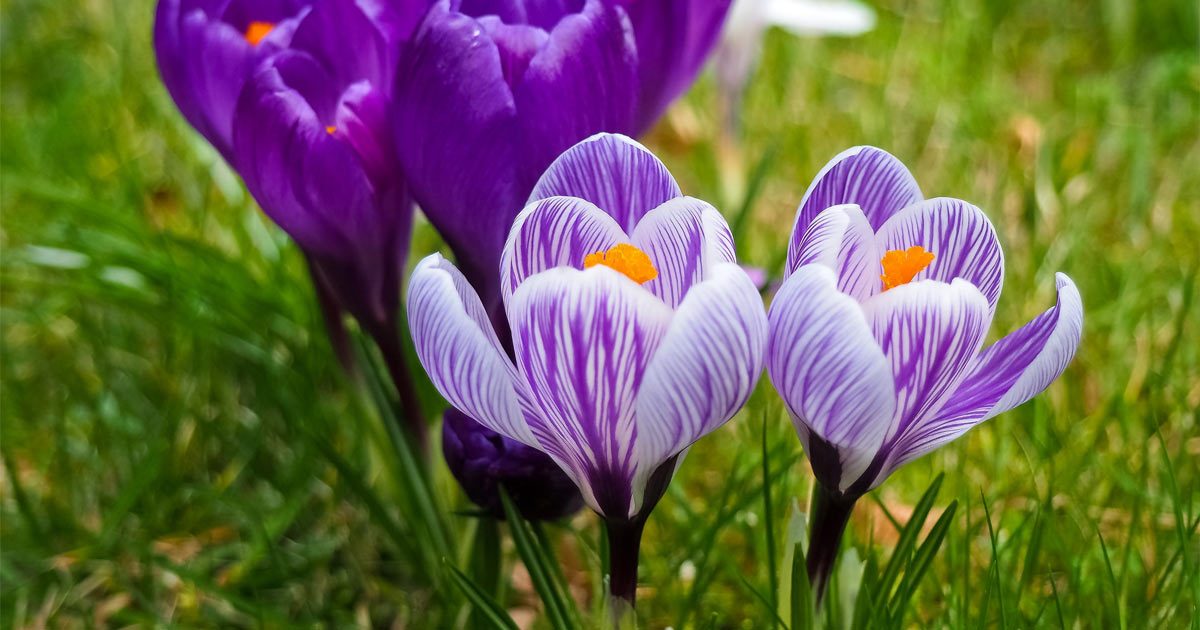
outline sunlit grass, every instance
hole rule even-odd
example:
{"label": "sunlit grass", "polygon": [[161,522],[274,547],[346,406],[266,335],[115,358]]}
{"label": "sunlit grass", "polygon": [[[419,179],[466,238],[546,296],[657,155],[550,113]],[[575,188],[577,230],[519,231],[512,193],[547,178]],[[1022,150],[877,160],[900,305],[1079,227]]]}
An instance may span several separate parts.
{"label": "sunlit grass", "polygon": [[[3,6],[0,166],[3,346],[0,625],[76,626],[165,622],[188,626],[316,624],[441,627],[466,620],[463,600],[442,574],[430,589],[428,546],[391,440],[362,385],[342,376],[330,355],[298,252],[258,212],[227,168],[182,121],[158,81],[148,43],[152,2],[11,2]],[[647,140],[675,172],[687,194],[713,200],[733,219],[759,166],[766,175],[738,235],[743,260],[777,271],[795,206],[820,165],[848,145],[884,146],[911,166],[927,196],[957,196],[981,206],[998,226],[1008,269],[993,334],[1009,331],[1052,304],[1055,270],[1075,278],[1087,308],[1083,345],[1062,379],[1032,403],[990,421],[958,442],[903,469],[863,503],[850,528],[858,555],[888,557],[914,505],[938,471],[947,474],[931,519],[957,500],[952,528],[917,593],[906,623],[953,627],[1182,627],[1199,622],[1200,346],[1197,287],[1200,264],[1200,24],[1195,3],[940,1],[878,3],[879,28],[861,39],[798,41],[773,32],[747,99],[741,145],[721,144],[711,81],[704,79]],[[646,529],[639,606],[645,627],[761,627],[769,621],[770,565],[781,570],[784,535],[794,500],[804,507],[811,479],[798,442],[773,392],[765,384],[731,425],[695,446]],[[592,611],[600,593],[597,520],[589,514],[548,530],[581,610]],[[476,521],[441,467],[431,483],[456,546],[451,561],[471,572]],[[518,620],[531,618],[539,601],[512,548],[505,547],[505,604]],[[773,543],[769,545],[762,497],[764,431],[770,459]],[[414,242],[414,257],[438,245],[425,225]]]}

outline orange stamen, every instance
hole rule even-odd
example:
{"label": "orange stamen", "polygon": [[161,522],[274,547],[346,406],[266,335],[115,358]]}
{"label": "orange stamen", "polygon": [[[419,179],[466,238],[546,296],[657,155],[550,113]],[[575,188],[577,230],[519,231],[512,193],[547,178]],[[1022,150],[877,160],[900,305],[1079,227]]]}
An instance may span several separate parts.
{"label": "orange stamen", "polygon": [[335,126],[326,126],[325,129],[326,133],[330,135],[333,135],[336,131],[337,130]]}
{"label": "orange stamen", "polygon": [[904,250],[890,250],[886,252],[881,261],[883,273],[880,277],[883,283],[883,290],[885,291],[910,282],[919,273],[929,266],[936,256],[920,246],[914,246]]}
{"label": "orange stamen", "polygon": [[584,262],[584,268],[590,268],[596,265],[604,265],[622,273],[637,283],[642,284],[656,278],[658,273],[649,257],[645,252],[630,244],[619,244],[606,251],[599,251],[586,256]]}
{"label": "orange stamen", "polygon": [[253,46],[257,46],[262,40],[270,34],[275,27],[274,23],[262,21],[252,21],[248,26],[244,34],[245,40]]}

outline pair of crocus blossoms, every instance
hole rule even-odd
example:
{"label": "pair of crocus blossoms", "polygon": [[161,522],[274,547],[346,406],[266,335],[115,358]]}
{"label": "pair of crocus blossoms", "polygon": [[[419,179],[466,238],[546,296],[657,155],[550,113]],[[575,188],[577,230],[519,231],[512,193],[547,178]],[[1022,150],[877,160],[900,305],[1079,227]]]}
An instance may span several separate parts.
{"label": "pair of crocus blossoms", "polygon": [[691,444],[729,420],[751,395],[764,365],[792,417],[818,482],[809,569],[820,593],[834,561],[842,531],[855,501],[903,465],[1041,392],[1064,370],[1079,344],[1083,317],[1080,296],[1068,276],[1057,275],[1058,305],[984,349],[1003,280],[1003,256],[994,228],[981,209],[955,198],[925,199],[911,174],[895,157],[877,148],[856,146],[833,159],[812,183],[800,204],[788,249],[786,277],[766,314],[755,286],[736,261],[730,228],[715,207],[683,194],[661,161],[625,136],[601,134],[578,144],[559,157],[541,178],[509,233],[497,272],[513,341],[511,357],[500,342],[480,298],[456,267],[436,253],[422,260],[410,278],[408,302],[411,330],[421,362],[440,392],[457,408],[496,431],[548,454],[578,486],[586,502],[605,520],[610,542],[612,595],[633,602],[640,531]]}

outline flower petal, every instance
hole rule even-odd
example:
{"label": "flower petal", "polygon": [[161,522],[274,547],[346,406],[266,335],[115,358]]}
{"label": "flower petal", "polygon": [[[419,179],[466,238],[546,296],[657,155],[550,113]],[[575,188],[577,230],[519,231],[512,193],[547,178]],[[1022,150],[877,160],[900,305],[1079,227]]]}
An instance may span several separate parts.
{"label": "flower petal", "polygon": [[420,262],[410,278],[407,302],[410,329],[418,357],[436,388],[452,405],[494,431],[536,448],[541,448],[526,419],[532,407],[528,402],[524,384],[512,363],[508,360],[479,298],[459,271],[439,254],[432,254]]}
{"label": "flower petal", "polygon": [[[756,287],[743,270],[734,263],[715,264],[708,279],[695,285],[679,307],[662,344],[647,368],[637,400],[637,468],[639,481],[634,484],[635,490],[643,488],[648,477],[660,464],[719,427],[736,413],[748,398],[760,376],[767,333],[767,322]],[[641,497],[635,494],[635,512],[640,509]]]}
{"label": "flower petal", "polygon": [[659,274],[644,286],[672,307],[679,306],[693,285],[706,279],[713,266],[720,263],[736,263],[732,236],[728,225],[720,212],[704,201],[689,197],[679,197],[668,201],[646,214],[636,227],[631,236],[632,243],[648,254]]}
{"label": "flower petal", "polygon": [[817,176],[807,190],[800,204],[792,234],[792,246],[796,246],[815,217],[829,207],[853,203],[861,208],[873,229],[877,230],[892,215],[907,206],[924,198],[914,178],[902,162],[882,149],[868,146],[858,146],[847,150],[832,159]]}
{"label": "flower petal", "polygon": [[601,265],[583,271],[565,268],[552,269],[527,279],[512,296],[509,312],[512,323],[516,361],[545,420],[530,426],[545,451],[576,479],[588,503],[604,516],[630,517],[635,494],[632,485],[636,471],[635,445],[638,437],[633,407],[646,367],[667,331],[672,317],[672,311],[650,293],[615,270]]}
{"label": "flower petal", "polygon": [[890,364],[896,395],[895,429],[887,443],[893,444],[934,417],[966,376],[983,343],[991,318],[986,300],[976,287],[961,279],[949,284],[933,281],[913,282],[886,291],[862,304],[872,333]]}
{"label": "flower petal", "polygon": [[981,422],[1022,404],[1042,391],[1061,374],[1075,354],[1081,338],[1083,319],[1083,308],[1078,290],[1069,277],[1060,273],[1057,277],[1058,303],[1018,330],[1006,336],[985,350],[976,360],[972,369],[936,421],[911,434],[895,449],[889,464],[894,469],[927,453],[957,438]]}
{"label": "flower petal", "polygon": [[550,197],[530,204],[517,216],[502,253],[500,272],[501,287],[505,304],[509,303],[512,294],[527,277],[557,267],[570,267],[581,269],[586,256],[598,251],[605,251],[617,244],[627,242],[629,238],[610,216],[588,201],[570,197]]}
{"label": "flower petal", "polygon": [[964,201],[950,198],[936,198],[911,205],[893,216],[878,230],[877,237],[880,251],[904,250],[912,246],[921,246],[935,255],[933,262],[923,271],[914,276],[914,280],[929,279],[946,282],[961,278],[976,286],[988,300],[989,312],[993,314],[1002,289],[1004,269],[1003,254],[994,227],[982,210]]}
{"label": "flower petal", "polygon": [[772,303],[768,314],[770,330],[765,360],[771,380],[786,403],[819,480],[828,487],[842,491],[859,478],[877,454],[886,436],[894,428],[896,400],[890,366],[880,347],[872,341],[869,324],[857,301],[837,290],[835,273],[823,265],[801,267],[785,281]]}
{"label": "flower petal", "polygon": [[680,188],[665,166],[656,156],[635,140],[619,134],[600,133],[580,142],[559,156],[540,178],[529,197],[531,201],[559,195],[587,199],[612,216],[623,229],[629,232],[646,213],[671,199],[682,196]]}
{"label": "flower petal", "polygon": [[786,272],[790,273],[801,266],[817,263],[834,270],[838,280],[838,289],[861,302],[879,291],[880,285],[879,273],[881,255],[877,247],[875,235],[861,209],[852,203],[828,208],[816,217],[801,240],[789,249]]}

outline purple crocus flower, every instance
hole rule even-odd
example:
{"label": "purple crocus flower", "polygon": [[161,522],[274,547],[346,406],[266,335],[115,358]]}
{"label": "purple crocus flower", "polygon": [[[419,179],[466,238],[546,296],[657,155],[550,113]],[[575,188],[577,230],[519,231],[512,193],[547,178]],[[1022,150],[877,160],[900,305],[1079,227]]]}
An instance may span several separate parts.
{"label": "purple crocus flower", "polygon": [[470,499],[493,517],[503,519],[505,515],[500,498],[500,487],[504,487],[522,516],[530,520],[557,520],[578,512],[583,505],[582,497],[571,479],[547,456],[539,450],[495,432],[451,407],[443,416],[443,452],[447,465]]}
{"label": "purple crocus flower", "polygon": [[416,32],[397,74],[393,109],[397,142],[408,149],[399,156],[418,203],[455,253],[456,261],[494,316],[498,329],[505,331],[495,273],[506,234],[541,173],[567,148],[597,132],[641,133],[694,78],[715,41],[729,0],[443,0],[433,6]]}
{"label": "purple crocus flower", "polygon": [[[419,435],[424,430],[396,328],[401,276],[408,248],[413,203],[400,169],[386,107],[390,92],[403,24],[417,21],[393,9],[387,21],[377,16],[368,1],[319,0],[293,25],[290,46],[265,60],[245,86],[238,101],[233,122],[234,160],[251,193],[270,217],[293,238],[307,254],[315,276],[378,343],[396,383],[411,428]],[[413,14],[420,10],[418,3],[407,4]]]}
{"label": "purple crocus flower", "polygon": [[800,205],[789,248],[786,279],[771,305],[767,366],[770,377],[786,403],[819,483],[814,499],[812,548],[808,566],[820,593],[834,561],[840,537],[855,501],[901,466],[953,440],[981,422],[1025,402],[1047,387],[1066,367],[1079,345],[1083,318],[1082,303],[1075,285],[1065,274],[1057,274],[1058,304],[986,349],[984,343],[1000,295],[1004,271],[1002,250],[991,222],[979,208],[955,198],[924,199],[915,179],[898,159],[875,147],[855,147],[835,157],[811,184]]}
{"label": "purple crocus flower", "polygon": [[586,502],[606,520],[612,554],[610,587],[616,599],[632,603],[636,585],[637,550],[645,519],[661,497],[683,453],[696,440],[724,424],[746,400],[759,376],[767,324],[755,286],[736,263],[731,233],[721,214],[705,202],[682,196],[674,180],[653,154],[625,136],[601,134],[576,145],[556,160],[535,187],[531,203],[519,214],[506,242],[497,275],[513,340],[513,359],[505,352],[480,298],[456,267],[436,253],[420,262],[409,283],[408,311],[417,353],[436,387],[456,408],[499,433],[548,454],[578,486]]}

